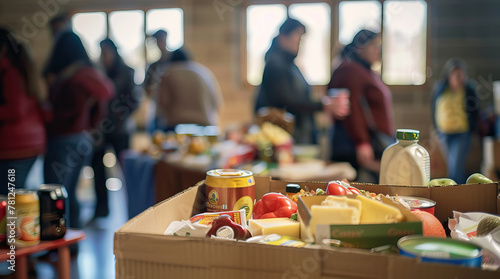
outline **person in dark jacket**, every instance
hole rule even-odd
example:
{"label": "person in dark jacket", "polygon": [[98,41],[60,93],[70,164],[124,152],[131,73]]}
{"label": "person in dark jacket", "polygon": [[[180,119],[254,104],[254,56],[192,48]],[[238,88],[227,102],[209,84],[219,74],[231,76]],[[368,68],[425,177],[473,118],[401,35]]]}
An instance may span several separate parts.
{"label": "person in dark jacket", "polygon": [[52,118],[47,125],[47,151],[44,163],[44,173],[45,183],[62,184],[68,192],[69,219],[67,224],[71,227],[80,228],[79,213],[79,205],[76,195],[76,190],[81,169],[85,165],[89,165],[94,147],[94,141],[102,140],[102,132],[110,126],[101,120],[107,114],[108,102],[114,94],[113,84],[93,66],[79,37],[71,31],[66,31],[59,36],[49,59],[49,70],[46,74],[49,90],[49,101],[52,107]]}
{"label": "person in dark jacket", "polygon": [[[379,34],[363,28],[354,36],[352,42],[344,47],[341,54],[342,63],[333,72],[328,88],[344,88],[349,90],[350,94],[351,114],[344,119],[335,122],[333,130],[332,155],[332,160],[349,162],[358,172],[358,179],[368,182],[378,183],[378,176],[382,153],[385,147],[394,140],[394,127],[391,92],[378,75],[371,68],[372,64],[381,60],[381,40]],[[376,138],[384,138],[385,141],[381,149],[378,144],[374,144]]]}
{"label": "person in dark jacket", "polygon": [[471,134],[477,131],[479,122],[479,102],[476,92],[476,85],[468,76],[467,65],[462,59],[456,58],[452,58],[447,61],[442,69],[441,79],[436,83],[432,103],[432,114],[433,124],[439,137],[441,148],[446,159],[448,167],[448,178],[452,179],[460,185],[466,182],[467,175],[465,167],[470,148]]}
{"label": "person in dark jacket", "polygon": [[129,117],[138,106],[140,97],[135,90],[136,86],[133,79],[134,71],[131,67],[127,66],[119,54],[116,46],[113,41],[108,38],[100,42],[101,52],[101,61],[106,71],[108,77],[113,83],[115,87],[116,95],[109,103],[107,121],[109,119],[110,129],[103,132],[103,139],[95,148],[92,163],[92,167],[94,171],[94,182],[96,197],[96,203],[95,207],[94,218],[105,217],[109,215],[108,200],[108,194],[106,186],[106,172],[103,158],[108,148],[112,148],[119,159],[121,152],[129,148],[130,132],[127,126],[127,121]]}
{"label": "person in dark jacket", "polygon": [[255,106],[256,111],[263,107],[272,107],[284,109],[294,115],[295,119],[295,127],[293,135],[294,142],[300,144],[308,144],[317,143],[316,132],[316,128],[314,120],[314,113],[325,110],[333,114],[334,105],[330,98],[325,96],[321,101],[315,101],[311,99],[311,88],[294,62],[299,50],[300,43],[302,35],[306,32],[305,26],[297,20],[289,17],[279,28],[279,35],[274,38],[270,47],[265,56],[265,67],[263,73],[262,82],[259,89]]}
{"label": "person in dark jacket", "polygon": [[28,50],[26,46],[20,43],[10,31],[4,28],[0,28],[0,172],[6,182],[0,186],[0,194],[5,195],[9,192],[7,178],[9,173],[12,179],[8,181],[17,188],[26,188],[25,182],[29,172],[37,157],[45,152],[46,138],[46,132],[41,107],[41,103],[44,98],[41,84]]}

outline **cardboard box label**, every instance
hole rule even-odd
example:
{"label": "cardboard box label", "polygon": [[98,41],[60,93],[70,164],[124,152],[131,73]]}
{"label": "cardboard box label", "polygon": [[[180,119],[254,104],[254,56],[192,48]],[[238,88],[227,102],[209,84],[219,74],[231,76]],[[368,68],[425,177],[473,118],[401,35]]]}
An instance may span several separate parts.
{"label": "cardboard box label", "polygon": [[400,238],[407,235],[422,234],[422,225],[418,222],[402,222],[404,223],[381,224],[344,225],[316,225],[316,243],[323,243],[323,240],[337,240],[340,242],[328,241],[336,246],[346,247],[367,248],[371,248],[384,245],[395,245]]}

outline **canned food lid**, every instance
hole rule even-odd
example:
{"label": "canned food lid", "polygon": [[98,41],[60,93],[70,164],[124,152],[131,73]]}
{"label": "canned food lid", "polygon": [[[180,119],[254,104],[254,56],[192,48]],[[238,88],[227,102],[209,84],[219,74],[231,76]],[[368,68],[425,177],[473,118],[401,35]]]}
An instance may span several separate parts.
{"label": "canned food lid", "polygon": [[247,187],[255,185],[255,181],[253,177],[253,172],[244,170],[224,169],[218,169],[216,170],[212,170],[207,172],[205,183],[207,186],[221,188],[238,188]]}
{"label": "canned food lid", "polygon": [[23,188],[19,188],[14,190],[15,195],[32,194],[36,194],[36,190],[32,190]]}
{"label": "canned food lid", "polygon": [[228,178],[237,177],[244,177],[249,176],[254,174],[250,171],[233,169],[217,169],[215,170],[209,171],[208,170],[207,175],[210,175],[224,177],[230,177]]}
{"label": "canned food lid", "polygon": [[301,185],[295,184],[287,184],[286,188],[286,192],[289,193],[296,193],[300,192],[301,187],[299,186]]}
{"label": "canned food lid", "polygon": [[416,209],[421,208],[430,208],[435,206],[436,204],[436,202],[432,200],[424,198],[419,197],[405,196],[398,196],[402,199],[410,206],[410,208]]}
{"label": "canned food lid", "polygon": [[413,236],[406,236],[400,239],[397,244],[398,248],[405,253],[418,257],[432,258],[437,259],[470,259],[482,256],[482,248],[472,243],[448,238],[429,237],[412,235]]}
{"label": "canned food lid", "polygon": [[40,184],[39,190],[48,190],[50,191],[63,188],[65,187],[61,184],[42,184],[41,186]]}
{"label": "canned food lid", "polygon": [[216,236],[219,237],[223,238],[234,239],[235,235],[234,229],[229,226],[222,226],[224,227],[220,227],[216,232]]}

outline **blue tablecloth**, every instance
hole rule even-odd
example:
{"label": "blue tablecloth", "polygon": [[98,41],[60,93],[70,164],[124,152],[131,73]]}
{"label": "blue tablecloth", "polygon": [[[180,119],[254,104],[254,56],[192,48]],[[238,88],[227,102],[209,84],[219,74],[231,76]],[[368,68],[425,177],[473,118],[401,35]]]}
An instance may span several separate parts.
{"label": "blue tablecloth", "polygon": [[128,213],[129,219],[134,217],[151,206],[155,204],[155,189],[154,168],[157,163],[157,160],[152,158],[148,155],[139,153],[135,151],[130,150],[123,152],[122,158],[124,166],[124,173],[126,184],[126,188],[128,204]]}

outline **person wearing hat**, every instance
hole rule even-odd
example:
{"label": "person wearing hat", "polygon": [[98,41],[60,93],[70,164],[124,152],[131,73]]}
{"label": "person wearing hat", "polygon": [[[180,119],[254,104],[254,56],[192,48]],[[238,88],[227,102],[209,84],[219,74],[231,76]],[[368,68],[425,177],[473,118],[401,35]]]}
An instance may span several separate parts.
{"label": "person wearing hat", "polygon": [[344,119],[335,121],[333,129],[332,150],[331,160],[349,162],[358,172],[358,181],[362,173],[370,174],[364,178],[369,182],[378,183],[378,175],[380,167],[380,161],[384,148],[394,140],[394,128],[391,92],[381,79],[378,74],[371,69],[372,64],[381,61],[381,39],[378,33],[363,29],[356,34],[350,44],[346,45],[341,54],[342,63],[333,72],[328,88],[347,88],[350,92],[351,114]]}
{"label": "person wearing hat", "polygon": [[311,95],[311,88],[305,79],[294,61],[298,53],[302,36],[306,31],[305,26],[297,20],[289,17],[279,28],[279,33],[273,40],[270,47],[265,56],[265,67],[263,73],[262,82],[259,88],[255,105],[256,113],[260,108],[267,107],[272,107],[286,110],[294,116],[295,124],[293,135],[294,142],[298,144],[312,144],[317,143],[316,132],[316,128],[314,120],[314,113],[317,112],[325,111],[336,117],[342,117],[346,115],[348,111],[348,105],[341,106],[331,98],[325,96],[319,101],[312,100]]}

